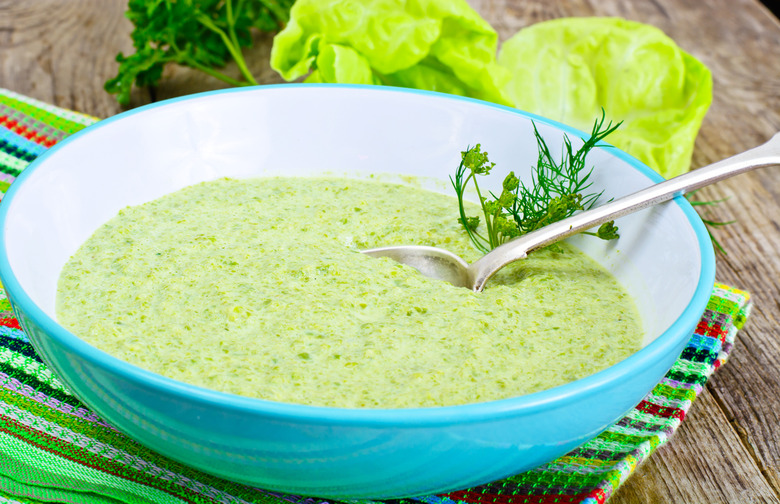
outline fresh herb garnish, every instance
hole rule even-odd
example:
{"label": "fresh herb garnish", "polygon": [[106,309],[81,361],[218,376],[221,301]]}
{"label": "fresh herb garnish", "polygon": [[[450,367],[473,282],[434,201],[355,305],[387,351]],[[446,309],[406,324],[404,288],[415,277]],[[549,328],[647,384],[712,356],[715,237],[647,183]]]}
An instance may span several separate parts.
{"label": "fresh herb garnish", "polygon": [[[729,221],[716,221],[703,217],[700,212],[698,212],[702,221],[706,226],[708,234],[716,250],[725,255],[727,255],[726,251],[715,237],[712,231],[712,228],[721,227],[735,223],[735,220]],[[716,200],[702,201],[692,199],[692,195],[696,193],[698,190],[686,194],[685,196],[688,201],[693,207],[702,206],[713,206],[723,202],[729,198],[725,198]]]}
{"label": "fresh herb garnish", "polygon": [[[602,110],[602,117],[595,121],[590,138],[575,152],[569,137],[564,134],[564,148],[559,162],[554,159],[545,141],[534,124],[534,132],[538,147],[538,161],[532,172],[530,186],[521,181],[511,171],[503,181],[501,195],[490,194],[483,195],[476,177],[489,175],[495,164],[489,161],[488,152],[483,152],[480,143],[462,153],[462,159],[454,177],[449,177],[458,197],[459,211],[459,221],[478,250],[485,253],[507,241],[573,215],[576,211],[591,209],[603,193],[586,193],[593,183],[589,180],[594,168],[586,169],[585,159],[588,153],[603,139],[618,128],[620,124],[605,123],[605,115]],[[473,184],[482,209],[484,232],[479,232],[480,216],[467,216],[464,206],[464,196],[469,183]],[[619,238],[617,226],[611,221],[600,226],[596,233],[587,233],[606,240]]]}
{"label": "fresh herb garnish", "polygon": [[[119,70],[117,76],[107,81],[104,86],[106,91],[117,94],[118,101],[123,104],[129,103],[132,86],[154,86],[160,81],[164,66],[171,63],[195,68],[234,86],[257,85],[256,81],[249,70],[241,50],[252,45],[252,30],[274,31],[282,27],[289,19],[289,12],[294,0],[129,0],[126,16],[136,26],[131,35],[136,52],[128,57],[118,53]],[[235,61],[241,74],[241,78],[234,78],[219,71],[231,59]]]}

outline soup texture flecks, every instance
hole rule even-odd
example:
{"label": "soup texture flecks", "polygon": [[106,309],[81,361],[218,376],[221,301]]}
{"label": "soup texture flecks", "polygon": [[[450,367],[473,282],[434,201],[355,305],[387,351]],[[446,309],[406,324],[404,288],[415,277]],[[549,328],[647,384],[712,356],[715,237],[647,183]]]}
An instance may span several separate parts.
{"label": "soup texture flecks", "polygon": [[486,401],[531,393],[579,379],[618,362],[640,348],[643,334],[634,302],[611,274],[579,250],[565,243],[536,252],[499,272],[481,294],[425,277],[406,265],[362,255],[360,249],[386,245],[419,244],[444,247],[471,261],[478,257],[457,220],[457,202],[451,197],[413,187],[370,180],[280,177],[241,180],[223,179],[191,186],[149,203],[125,209],[95,232],[64,266],[58,285],[57,318],[71,332],[115,357],[170,378],[219,391],[289,403],[356,408],[401,408],[451,405]]}

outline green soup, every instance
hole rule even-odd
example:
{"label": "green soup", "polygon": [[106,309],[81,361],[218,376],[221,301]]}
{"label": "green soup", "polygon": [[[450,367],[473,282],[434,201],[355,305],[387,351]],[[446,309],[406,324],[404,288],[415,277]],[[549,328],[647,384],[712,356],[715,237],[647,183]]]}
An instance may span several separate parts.
{"label": "green soup", "polygon": [[644,334],[633,301],[610,273],[569,244],[542,250],[498,273],[481,294],[424,277],[415,270],[388,259],[374,259],[359,253],[360,249],[387,245],[420,244],[444,247],[471,261],[478,257],[456,219],[458,206],[454,198],[403,185],[335,178],[264,178],[244,180],[224,179],[192,186],[143,205],[127,208],[101,228],[69,259],[60,277],[57,304],[58,320],[79,337],[119,359],[181,381],[225,392],[283,402],[354,408],[397,408],[453,405],[512,397],[567,383],[612,365],[639,349]]}

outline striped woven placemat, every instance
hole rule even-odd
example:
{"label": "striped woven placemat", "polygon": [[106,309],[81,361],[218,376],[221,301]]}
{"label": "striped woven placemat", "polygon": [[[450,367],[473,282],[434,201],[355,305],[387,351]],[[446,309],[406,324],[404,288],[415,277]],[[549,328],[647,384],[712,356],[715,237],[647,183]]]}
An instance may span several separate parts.
{"label": "striped woven placemat", "polygon": [[[132,441],[89,410],[57,378],[39,358],[14,317],[4,292],[0,287],[0,503],[66,502],[71,503],[218,503],[319,504],[327,502],[312,496],[286,495],[254,488],[216,478],[176,463]],[[674,433],[711,374],[726,361],[737,334],[749,314],[751,304],[748,293],[716,283],[709,304],[687,346],[669,373],[630,413],[599,436],[557,460],[533,470],[490,484],[442,495],[394,500],[393,504],[437,504],[604,503],[647,457]],[[93,123],[98,119],[42,103],[0,88],[0,197],[24,168],[51,145]]]}

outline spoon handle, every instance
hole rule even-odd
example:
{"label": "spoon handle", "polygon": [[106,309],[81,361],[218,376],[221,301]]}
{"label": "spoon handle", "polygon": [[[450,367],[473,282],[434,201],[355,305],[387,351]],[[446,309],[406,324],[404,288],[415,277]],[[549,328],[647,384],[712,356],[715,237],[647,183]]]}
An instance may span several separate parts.
{"label": "spoon handle", "polygon": [[551,244],[578,233],[631,213],[662,203],[688,192],[753,169],[774,165],[780,165],[780,133],[776,133],[770,140],[761,145],[736,155],[654,185],[549,225],[499,246],[472,264],[474,290],[480,291],[491,276],[498,270],[509,263],[526,257],[528,252]]}

